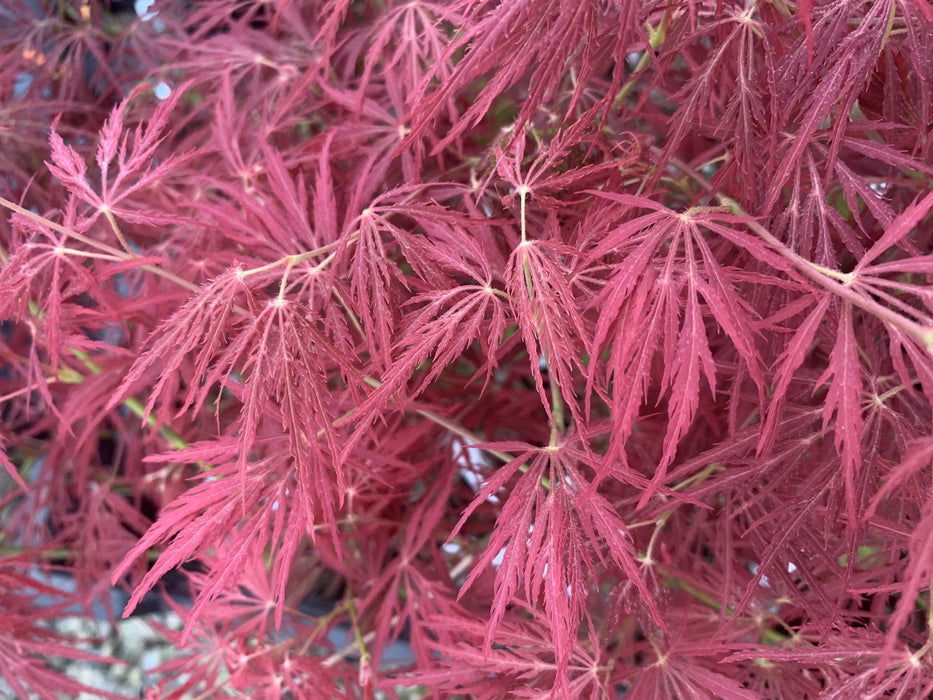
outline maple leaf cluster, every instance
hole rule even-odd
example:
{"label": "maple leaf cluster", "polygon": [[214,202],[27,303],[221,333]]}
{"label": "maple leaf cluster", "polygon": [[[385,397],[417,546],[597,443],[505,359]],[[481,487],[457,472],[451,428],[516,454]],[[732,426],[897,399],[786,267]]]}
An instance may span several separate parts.
{"label": "maple leaf cluster", "polygon": [[[116,585],[131,595],[124,615],[160,595],[186,620],[183,633],[165,632],[180,651],[148,695],[153,698],[522,697],[661,699],[920,698],[933,692],[933,12],[929,0],[577,0],[159,0],[135,10],[104,0],[8,0],[0,14],[0,606],[16,612],[0,620],[0,677],[14,693],[51,698],[83,688],[45,665],[49,655],[94,659],[41,623],[76,603],[88,611]],[[73,596],[48,588],[40,573],[66,570],[76,583]]]}

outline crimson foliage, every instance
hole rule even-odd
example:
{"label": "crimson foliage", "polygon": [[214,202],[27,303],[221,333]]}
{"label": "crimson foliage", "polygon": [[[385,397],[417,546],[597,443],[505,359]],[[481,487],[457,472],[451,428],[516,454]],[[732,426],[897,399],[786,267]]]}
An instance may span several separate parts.
{"label": "crimson foliage", "polygon": [[[7,0],[0,9],[0,313],[3,549],[0,570],[0,615],[0,673],[15,692],[52,698],[78,687],[44,666],[47,655],[81,656],[38,624],[64,608],[38,605],[51,592],[35,573],[51,567],[69,570],[85,605],[117,584],[132,592],[127,615],[174,569],[186,577],[192,596],[177,645],[196,652],[173,660],[153,697],[335,698],[384,696],[706,698],[920,698],[933,691],[933,215],[933,9],[927,0],[574,0],[159,0],[141,17],[102,0]],[[398,640],[411,652],[403,663],[386,656]]]}

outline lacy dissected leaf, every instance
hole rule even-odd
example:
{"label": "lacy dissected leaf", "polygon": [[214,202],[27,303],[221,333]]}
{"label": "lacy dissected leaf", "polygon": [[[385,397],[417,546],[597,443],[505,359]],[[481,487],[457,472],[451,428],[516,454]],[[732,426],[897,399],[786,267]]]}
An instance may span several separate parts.
{"label": "lacy dissected leaf", "polygon": [[[770,210],[778,200],[790,174],[798,164],[817,131],[831,117],[833,122],[827,166],[833,168],[852,109],[878,58],[888,33],[889,22],[895,9],[895,1],[867,2],[860,0],[837,0],[820,8],[821,14],[814,23],[812,45],[808,37],[786,54],[776,73],[781,77],[776,90],[785,96],[781,112],[782,124],[792,127],[785,143],[773,152],[769,189],[765,209]],[[813,47],[812,62],[799,60]],[[843,18],[858,17],[851,23]]]}
{"label": "lacy dissected leaf", "polygon": [[928,437],[913,443],[904,458],[888,475],[883,485],[876,493],[864,517],[870,518],[883,500],[911,479],[915,477],[925,469],[930,468],[933,457],[933,437]]}
{"label": "lacy dissected leaf", "polygon": [[323,136],[333,143],[332,153],[345,162],[350,159],[355,164],[346,175],[352,201],[356,204],[363,203],[377,195],[395,187],[404,187],[424,180],[425,143],[433,141],[437,137],[420,139],[415,142],[405,142],[405,135],[409,132],[404,120],[405,108],[402,95],[406,86],[389,83],[381,87],[389,105],[369,97],[362,97],[349,90],[342,90],[329,84],[322,88],[324,95],[342,112],[337,124]]}
{"label": "lacy dissected leaf", "polygon": [[380,215],[367,208],[359,218],[359,235],[355,244],[349,272],[351,277],[350,286],[351,299],[360,317],[360,321],[369,334],[369,340],[377,367],[383,368],[389,365],[389,354],[395,335],[397,312],[402,296],[398,287],[407,284],[395,263],[390,257],[381,236],[384,229],[398,230]]}
{"label": "lacy dissected leaf", "polygon": [[[720,21],[711,23],[703,30],[711,34],[712,49],[683,88],[670,97],[679,106],[669,128],[668,140],[660,157],[659,175],[691,131],[704,127],[728,148],[731,156],[722,171],[717,174],[717,180],[729,179],[731,185],[741,184],[747,197],[756,196],[761,178],[760,158],[763,141],[773,147],[775,128],[772,122],[773,81],[775,76],[774,55],[770,28],[758,17],[754,7],[729,7]],[[698,41],[698,32],[690,32],[685,35],[690,42]],[[678,52],[686,47],[674,46],[671,51]]]}
{"label": "lacy dissected leaf", "polygon": [[[188,626],[162,634],[187,653],[164,664],[148,698],[506,697],[679,699],[924,698],[933,679],[930,635],[933,283],[933,23],[929,0],[718,1],[674,0],[321,0],[160,2],[140,17],[102,0],[3,0],[0,12],[0,156],[0,222],[0,550],[0,687],[18,697],[78,696],[80,689],[49,673],[60,647],[80,643],[47,635],[45,624],[107,593],[113,564],[137,611],[163,598]],[[46,572],[67,573],[76,594],[59,596]],[[173,600],[177,581],[195,604]]]}
{"label": "lacy dissected leaf", "polygon": [[692,663],[688,660],[667,658],[662,662],[654,664],[645,672],[634,679],[627,693],[634,700],[650,700],[663,697],[675,697],[687,700],[764,700],[764,696],[745,688],[741,682],[717,671]]}
{"label": "lacy dissected leaf", "polygon": [[[933,559],[931,553],[933,546],[933,500],[928,499],[921,505],[920,520],[910,527],[907,539],[908,554],[906,567],[902,575],[903,583],[897,589],[900,596],[895,606],[893,615],[886,621],[888,627],[879,664],[880,668],[892,662],[899,642],[899,637],[916,607],[919,594],[928,587],[933,569]],[[907,486],[911,480],[929,471],[933,462],[933,438],[927,437],[912,444],[901,462],[894,467],[885,483],[875,496],[865,517],[871,517],[882,503]]]}
{"label": "lacy dissected leaf", "polygon": [[[475,342],[479,343],[487,360],[485,376],[487,385],[496,366],[496,345],[504,335],[507,315],[504,301],[490,286],[468,285],[441,292],[430,292],[416,297],[415,302],[428,302],[416,314],[408,318],[409,332],[400,341],[400,352],[386,372],[382,382],[358,408],[353,418],[358,424],[344,451],[344,455],[378,414],[385,410],[389,402],[403,390],[413,377],[417,376],[417,381],[403,393],[408,401],[415,399]],[[415,375],[425,361],[430,361],[430,366],[419,376]]]}
{"label": "lacy dissected leaf", "polygon": [[[845,280],[846,286],[856,294],[852,299],[883,320],[893,348],[905,347],[911,368],[903,359],[898,349],[891,353],[895,368],[907,387],[919,379],[928,392],[933,363],[921,349],[927,328],[933,326],[927,287],[921,283],[923,276],[933,273],[933,267],[925,256],[903,257],[897,246],[925,216],[933,204],[933,197],[928,196],[923,200],[912,204],[891,221],[869,250],[863,253],[858,264]],[[848,418],[839,426],[842,432],[837,434],[840,445],[851,443],[846,454],[847,463],[855,466],[859,459],[853,450],[860,431],[857,406],[860,400],[861,377],[856,370],[862,362],[857,356],[855,321],[850,304],[845,303],[838,325],[829,364],[821,381],[840,372],[824,404],[827,418],[837,409]],[[778,360],[769,415],[762,433],[762,444],[774,438],[774,423],[781,414],[783,402],[796,371],[804,362],[831,306],[832,297],[824,293],[796,330]],[[889,262],[874,262],[880,258],[893,257]]]}
{"label": "lacy dissected leaf", "polygon": [[722,267],[703,229],[712,230],[724,239],[767,259],[768,253],[759,241],[735,228],[743,219],[713,210],[698,210],[679,215],[646,198],[598,192],[603,197],[621,205],[649,208],[649,213],[633,217],[607,234],[591,252],[593,258],[613,254],[617,261],[594,305],[600,310],[590,355],[596,358],[609,349],[608,366],[598,361],[589,365],[587,385],[591,388],[603,379],[595,373],[605,370],[612,383],[610,402],[616,421],[607,460],[620,456],[651,381],[655,353],[660,353],[664,364],[659,386],[668,397],[668,422],[663,453],[652,484],[640,500],[643,506],[663,479],[666,468],[674,459],[678,443],[691,425],[698,409],[702,378],[715,394],[718,369],[711,353],[706,318],[708,312],[731,341],[759,389],[765,383],[754,335],[755,322],[736,287],[730,268]]}
{"label": "lacy dissected leaf", "polygon": [[859,273],[872,266],[877,259],[903,243],[912,230],[920,223],[933,207],[933,193],[929,193],[922,200],[913,202],[905,208],[894,220],[889,222],[882,236],[878,238],[872,246],[859,260],[854,272]]}
{"label": "lacy dissected leaf", "polygon": [[930,351],[933,346],[933,293],[928,281],[933,273],[933,255],[920,255],[861,266],[852,273],[851,287],[858,295],[854,301],[862,303],[862,307],[881,320],[890,340],[891,358],[898,375],[908,388],[918,382],[927,397],[933,397],[933,356]]}
{"label": "lacy dissected leaf", "polygon": [[811,351],[816,334],[830,305],[831,299],[830,295],[824,295],[818,300],[804,320],[800,322],[797,329],[776,362],[777,369],[774,375],[774,388],[770,398],[770,404],[765,423],[761,430],[759,443],[761,447],[773,441],[776,435],[776,428],[783,414],[784,400],[796,371],[803,363],[807,355]]}
{"label": "lacy dissected leaf", "polygon": [[[192,653],[177,655],[153,669],[153,674],[166,676],[157,688],[151,690],[151,697],[168,700],[183,700],[195,693],[208,697],[229,697],[232,691],[253,697],[280,697],[288,693],[297,698],[311,698],[318,694],[331,698],[360,697],[354,693],[357,672],[351,663],[321,657],[333,651],[327,637],[335,623],[324,620],[312,626],[294,618],[289,622],[297,623],[296,636],[282,642],[273,635],[230,638],[228,626],[221,621],[200,617],[182,632],[160,627],[163,635],[176,646],[184,646]],[[180,604],[172,605],[174,613],[184,616],[188,613]]]}
{"label": "lacy dissected leaf", "polygon": [[49,667],[48,660],[55,657],[108,665],[123,663],[117,659],[81,651],[75,647],[75,640],[65,637],[33,624],[28,624],[18,615],[4,626],[15,630],[12,634],[0,632],[0,677],[18,697],[36,697],[42,700],[59,700],[64,692],[74,698],[85,693],[95,697],[123,700],[126,696],[89,686]]}
{"label": "lacy dissected leaf", "polygon": [[548,371],[550,382],[558,387],[565,403],[575,417],[580,417],[578,402],[574,390],[573,374],[583,370],[579,352],[586,346],[588,336],[569,278],[568,272],[559,262],[560,256],[572,256],[574,250],[546,240],[525,240],[517,246],[510,257],[506,273],[507,288],[529,357],[530,368],[541,401],[550,418],[554,420],[552,404],[545,391],[541,357]]}
{"label": "lacy dissected leaf", "polygon": [[518,608],[519,615],[510,615],[497,631],[495,647],[486,651],[482,647],[482,640],[487,632],[485,621],[465,614],[452,620],[446,616],[430,621],[440,640],[433,645],[441,660],[439,669],[420,671],[412,677],[412,681],[441,687],[450,692],[465,693],[472,697],[492,700],[504,696],[527,698],[595,699],[607,696],[609,689],[599,673],[604,667],[592,629],[590,639],[583,641],[574,640],[569,651],[569,660],[563,668],[555,662],[549,646],[553,634],[546,619],[532,610]]}
{"label": "lacy dissected leaf", "polygon": [[[542,103],[554,97],[565,78],[569,64],[573,65],[579,78],[571,102],[577,102],[580,88],[602,61],[615,59],[616,67],[621,66],[625,50],[639,34],[637,4],[606,4],[589,1],[569,4],[547,0],[519,0],[503,4],[479,0],[466,0],[453,6],[464,19],[454,40],[449,43],[444,59],[466,50],[465,55],[457,62],[454,73],[434,90],[430,90],[433,74],[429,74],[422,89],[428,95],[421,98],[412,115],[412,133],[416,134],[426,129],[439,110],[447,106],[457,93],[484,76],[489,76],[471,105],[455,123],[438,148],[450,143],[485,116],[499,96],[531,71],[528,93],[517,121],[522,123],[528,120]],[[603,27],[611,29],[611,33],[601,36]],[[502,62],[502,55],[510,56],[511,60]]]}
{"label": "lacy dissected leaf", "polygon": [[597,564],[615,566],[636,587],[642,603],[658,625],[663,626],[661,615],[636,559],[634,546],[625,525],[607,500],[597,493],[585,496],[589,487],[587,456],[571,439],[545,448],[538,448],[522,443],[494,443],[480,447],[510,452],[516,458],[497,470],[482,486],[454,529],[455,535],[482,503],[508,489],[496,526],[460,592],[461,598],[487,567],[496,566],[495,594],[486,635],[486,649],[492,643],[498,625],[505,617],[507,608],[521,591],[530,606],[543,599],[545,614],[554,636],[553,641],[558,665],[562,670],[568,662],[573,640],[584,615],[584,610]]}
{"label": "lacy dissected leaf", "polygon": [[448,51],[449,40],[448,29],[461,23],[463,19],[455,9],[436,2],[419,2],[397,5],[379,16],[372,27],[368,27],[367,43],[360,85],[365,87],[376,73],[411,90],[418,87],[426,75],[430,74],[438,84],[445,85],[453,74],[455,67],[452,55]]}
{"label": "lacy dissected leaf", "polygon": [[[529,203],[549,210],[579,202],[582,196],[573,194],[606,180],[611,173],[632,163],[639,154],[638,145],[631,134],[623,134],[616,139],[602,141],[595,127],[598,123],[599,112],[594,108],[584,113],[567,127],[558,131],[551,139],[542,143],[541,135],[529,129],[525,129],[510,140],[505,148],[497,143],[494,150],[496,172],[510,187],[510,193],[503,198],[503,203],[511,208],[518,197],[523,207]],[[584,148],[592,160],[577,163]],[[592,158],[594,153],[602,158]]]}
{"label": "lacy dissected leaf", "polygon": [[[160,403],[163,419],[168,418],[170,409],[178,416],[189,410],[197,411],[206,399],[208,387],[203,384],[208,375],[212,363],[226,346],[228,337],[240,324],[233,314],[243,295],[248,295],[249,291],[237,270],[229,270],[201,288],[199,292],[154,331],[150,338],[150,347],[136,360],[110,404],[111,409],[125,398],[138,382],[149,375],[156,367],[160,368],[158,378],[149,393],[144,418]],[[166,394],[169,387],[174,391],[173,377],[189,359],[193,355],[194,362],[185,398],[180,407],[175,405],[174,398]]]}
{"label": "lacy dissected leaf", "polygon": [[[113,287],[121,273],[156,262],[157,258],[136,258],[126,262],[111,253],[119,253],[110,247],[102,253],[90,247],[78,233],[68,235],[77,218],[72,206],[65,211],[64,226],[32,214],[30,218],[18,215],[14,218],[15,226],[29,238],[12,248],[7,262],[0,270],[0,318],[22,321],[29,324],[34,335],[33,352],[44,351],[53,372],[69,360],[66,343],[75,349],[92,344],[84,329],[102,327],[115,312],[114,305],[121,302]],[[89,269],[88,258],[102,261],[93,269]]]}
{"label": "lacy dissected leaf", "polygon": [[[124,115],[130,101],[139,95],[143,89],[138,89],[115,107],[109,119],[100,131],[100,140],[96,155],[100,185],[100,192],[92,187],[85,161],[74,148],[66,144],[53,125],[50,138],[52,160],[47,164],[50,170],[73,194],[92,207],[88,220],[82,224],[87,229],[98,217],[103,216],[110,222],[113,216],[137,224],[157,225],[183,221],[179,217],[155,210],[141,209],[131,199],[135,193],[160,181],[195,154],[173,154],[152,167],[157,150],[164,139],[168,123],[186,86],[181,86],[154,110],[146,126],[139,125],[132,134],[124,133]],[[116,173],[111,175],[110,168],[115,159]]]}
{"label": "lacy dissected leaf", "polygon": [[[929,166],[890,147],[873,143],[862,135],[869,125],[853,126],[840,137],[842,157],[835,159],[830,166],[838,189],[826,187],[823,172],[831,155],[830,149],[821,143],[811,142],[793,170],[789,206],[776,216],[775,231],[789,227],[787,240],[790,246],[806,259],[832,270],[851,267],[850,259],[862,260],[868,248],[875,248],[888,229],[904,225],[921,210],[926,211],[923,204],[910,204],[899,216],[882,195],[883,190],[863,172],[866,167],[890,171],[893,178],[896,170],[932,173]],[[913,247],[912,241],[901,233],[899,239],[909,254],[917,255],[920,251]],[[896,218],[901,222],[895,226]]]}
{"label": "lacy dissected leaf", "polygon": [[851,306],[843,303],[838,322],[838,331],[827,369],[819,379],[817,385],[821,385],[831,378],[823,407],[823,425],[825,429],[835,415],[835,445],[841,456],[845,487],[847,513],[852,523],[856,521],[857,498],[855,485],[856,475],[862,464],[861,440],[863,423],[862,406],[862,393],[863,389],[861,363],[855,334]]}
{"label": "lacy dissected leaf", "polygon": [[[177,408],[177,415],[189,410],[197,412],[215,387],[232,390],[242,403],[237,424],[240,469],[245,470],[263,422],[275,419],[288,436],[291,456],[295,459],[299,492],[310,510],[320,507],[331,525],[343,490],[342,471],[330,472],[331,456],[339,452],[336,434],[332,424],[336,418],[330,399],[329,378],[335,369],[347,376],[353,371],[316,326],[313,314],[304,305],[277,297],[262,303],[245,283],[246,275],[242,270],[232,270],[208,285],[153,334],[157,337],[148,351],[139,357],[110,406],[115,405],[136,382],[161,363],[162,372],[149,396],[144,419],[160,399],[175,373],[193,357],[193,367],[184,404]],[[237,305],[242,297],[249,310]],[[337,478],[331,487],[331,475]]]}
{"label": "lacy dissected leaf", "polygon": [[[253,157],[258,161],[254,167],[264,173],[267,179],[254,181],[248,190],[244,190],[240,181],[234,186],[220,178],[211,185],[224,195],[204,202],[202,212],[209,213],[214,222],[222,226],[224,243],[228,245],[235,243],[248,249],[258,259],[276,259],[300,251],[310,251],[334,242],[335,236],[326,236],[327,228],[315,226],[309,219],[310,193],[303,172],[293,173],[289,171],[282,154],[267,145],[262,150],[262,159]],[[242,170],[248,173],[249,169],[245,164]]]}
{"label": "lacy dissected leaf", "polygon": [[648,659],[626,673],[631,685],[626,695],[636,700],[647,700],[655,698],[683,698],[693,700],[764,700],[764,697],[744,687],[744,683],[719,670],[727,668],[717,664],[730,649],[730,645],[717,640],[705,629],[706,634],[697,634],[706,627],[702,618],[690,620],[687,612],[688,618],[681,621],[667,639],[652,640],[646,652]]}
{"label": "lacy dissected leaf", "polygon": [[[410,278],[404,273],[403,264],[410,266],[419,278],[430,280],[438,273],[437,246],[429,246],[428,239],[455,240],[469,237],[461,226],[469,222],[460,215],[432,202],[423,201],[420,187],[398,189],[381,195],[352,222],[353,229],[347,231],[336,251],[332,274],[349,277],[349,301],[367,335],[367,345],[375,366],[382,372],[390,365],[392,348],[395,343],[401,301],[408,293]],[[411,223],[425,232],[425,237],[419,236],[412,230]]]}
{"label": "lacy dissected leaf", "polygon": [[900,645],[885,661],[878,661],[884,642],[884,633],[873,627],[840,630],[806,629],[799,631],[796,642],[781,648],[757,646],[731,654],[725,658],[724,663],[747,659],[764,659],[780,667],[797,668],[797,673],[805,673],[804,668],[818,669],[832,679],[830,686],[820,693],[820,697],[842,700],[852,697],[876,698],[897,697],[901,698],[926,697],[933,689],[933,675],[924,659],[924,650],[913,651]]}
{"label": "lacy dissected leaf", "polygon": [[[455,591],[447,577],[446,566],[439,574],[440,544],[438,533],[442,532],[454,481],[456,464],[452,458],[434,459],[437,466],[436,475],[426,481],[424,495],[406,509],[407,515],[388,547],[376,545],[371,548],[380,558],[368,560],[369,565],[382,570],[367,583],[367,591],[358,604],[358,615],[375,617],[374,630],[376,634],[371,647],[374,666],[378,667],[385,651],[406,629],[413,651],[420,660],[432,659],[431,636],[425,624],[435,616],[455,616],[462,611],[456,610]],[[389,561],[379,561],[389,556]]]}
{"label": "lacy dissected leaf", "polygon": [[258,427],[270,401],[280,410],[282,426],[288,434],[289,452],[295,462],[298,493],[309,514],[319,507],[330,527],[335,529],[334,514],[342,500],[345,486],[342,469],[330,457],[339,453],[338,436],[332,424],[336,418],[327,384],[333,365],[341,366],[347,374],[353,372],[316,327],[310,311],[297,302],[270,300],[256,319],[251,333],[243,333],[232,347],[231,353],[239,357],[238,343],[251,348],[240,370],[248,375],[243,388],[245,401],[240,420],[240,464],[243,469],[257,437]]}
{"label": "lacy dissected leaf", "polygon": [[[228,460],[201,476],[201,482],[164,508],[159,517],[113,572],[111,581],[118,582],[130,571],[136,561],[152,547],[164,547],[161,555],[136,586],[124,612],[127,617],[166,573],[224,543],[227,556],[222,560],[215,560],[209,576],[209,583],[202,588],[188,618],[188,630],[205,607],[224,590],[236,586],[249,561],[249,552],[268,547],[281,548],[280,556],[288,561],[295,552],[293,540],[308,531],[303,508],[285,508],[293,490],[291,479],[275,479],[277,468],[283,460],[275,458],[253,464],[245,475],[228,452],[231,445],[226,445]],[[279,598],[283,589],[278,579],[274,584]]]}
{"label": "lacy dissected leaf", "polygon": [[[97,697],[121,700],[126,696],[86,685],[53,668],[50,660],[55,658],[94,663],[124,665],[121,660],[87,651],[78,647],[76,640],[50,629],[50,623],[60,619],[74,602],[55,586],[47,585],[48,564],[33,561],[34,552],[24,552],[0,558],[0,600],[6,613],[0,619],[0,678],[16,697],[34,697],[43,700],[58,700],[65,694],[74,697],[85,693]],[[40,595],[44,605],[37,604]]]}

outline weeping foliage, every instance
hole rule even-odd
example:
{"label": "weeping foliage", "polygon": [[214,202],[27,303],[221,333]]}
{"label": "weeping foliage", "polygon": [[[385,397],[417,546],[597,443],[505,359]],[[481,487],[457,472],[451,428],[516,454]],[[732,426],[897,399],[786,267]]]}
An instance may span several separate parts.
{"label": "weeping foliage", "polygon": [[[554,0],[210,0],[195,5],[159,0],[141,17],[98,0],[13,0],[0,9],[0,250],[0,606],[17,611],[0,622],[0,678],[15,694],[48,697],[84,690],[46,663],[53,656],[100,660],[42,625],[71,604],[90,608],[114,584],[130,594],[125,616],[160,594],[185,618],[172,643],[194,652],[166,664],[152,691],[160,697],[396,697],[403,690],[423,696],[605,698],[919,698],[933,692],[933,496],[933,8],[927,0],[700,1]],[[49,570],[66,570],[78,584],[70,597],[42,583]],[[184,579],[189,603],[163,586],[170,575]]]}

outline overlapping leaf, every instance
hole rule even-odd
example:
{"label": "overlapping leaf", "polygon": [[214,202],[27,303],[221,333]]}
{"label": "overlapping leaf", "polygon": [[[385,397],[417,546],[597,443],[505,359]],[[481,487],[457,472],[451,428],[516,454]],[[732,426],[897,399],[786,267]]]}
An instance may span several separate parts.
{"label": "overlapping leaf", "polygon": [[[692,423],[698,407],[702,378],[711,394],[716,392],[719,369],[712,357],[706,320],[707,311],[731,341],[750,376],[761,389],[764,381],[754,333],[755,322],[732,281],[729,269],[721,266],[702,229],[711,230],[726,240],[765,258],[769,252],[758,240],[740,230],[741,218],[711,210],[698,210],[679,215],[648,199],[601,192],[601,196],[626,207],[648,208],[648,213],[635,216],[608,233],[592,251],[592,258],[610,254],[620,256],[595,304],[600,311],[590,355],[596,357],[609,350],[606,379],[612,382],[608,397],[616,421],[608,459],[619,458],[651,381],[659,381],[662,394],[668,394],[668,423],[664,445],[664,451],[652,485],[640,499],[644,505],[663,480],[666,468],[674,459],[678,443]],[[605,365],[593,362],[588,373],[589,386],[603,392],[599,375]],[[659,378],[651,376],[654,353],[661,353],[664,368]]]}

